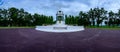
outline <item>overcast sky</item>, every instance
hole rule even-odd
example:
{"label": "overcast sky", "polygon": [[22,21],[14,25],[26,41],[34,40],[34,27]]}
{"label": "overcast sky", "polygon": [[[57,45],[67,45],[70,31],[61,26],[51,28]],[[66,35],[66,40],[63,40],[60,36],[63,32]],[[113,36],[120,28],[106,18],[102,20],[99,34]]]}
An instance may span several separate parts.
{"label": "overcast sky", "polygon": [[89,10],[91,8],[99,7],[103,7],[107,10],[110,11],[111,10],[115,12],[119,11],[117,10],[120,9],[120,1],[118,0],[0,0],[0,7],[3,8],[8,8],[12,7],[21,8],[25,9],[25,11],[29,11],[27,12],[34,14],[32,13],[37,13],[42,14],[55,16],[56,12],[61,8],[62,11],[64,11],[64,14],[78,15],[79,11],[85,11],[85,12]]}

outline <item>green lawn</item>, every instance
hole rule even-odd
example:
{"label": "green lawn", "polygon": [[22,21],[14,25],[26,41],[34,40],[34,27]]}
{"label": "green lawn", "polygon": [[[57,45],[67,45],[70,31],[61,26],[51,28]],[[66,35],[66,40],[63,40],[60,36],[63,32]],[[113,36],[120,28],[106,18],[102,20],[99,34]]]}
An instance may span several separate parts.
{"label": "green lawn", "polygon": [[[100,29],[113,30],[120,30],[120,27],[116,26],[112,27],[111,25],[111,27],[107,26],[99,26],[101,27],[93,26],[88,26],[84,28],[96,28]],[[14,26],[10,27],[0,27],[0,29],[7,29],[20,28],[35,28],[35,26],[23,26],[19,27],[17,26]]]}
{"label": "green lawn", "polygon": [[101,27],[93,26],[88,26],[84,28],[96,28],[101,29],[112,30],[120,30],[120,27],[116,26],[99,26]]}
{"label": "green lawn", "polygon": [[33,26],[22,26],[20,27],[14,26],[10,27],[0,27],[0,29],[6,29],[17,28],[36,28]]}

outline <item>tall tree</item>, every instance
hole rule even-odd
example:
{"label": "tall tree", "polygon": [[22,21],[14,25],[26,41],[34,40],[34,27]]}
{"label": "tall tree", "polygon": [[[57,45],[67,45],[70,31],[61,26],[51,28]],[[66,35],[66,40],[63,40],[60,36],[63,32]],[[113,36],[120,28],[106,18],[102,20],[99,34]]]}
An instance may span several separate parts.
{"label": "tall tree", "polygon": [[114,16],[114,12],[111,11],[107,14],[109,14],[109,20],[108,24],[109,26],[114,25],[114,19],[113,21]]}
{"label": "tall tree", "polygon": [[13,25],[12,23],[13,26],[18,26],[18,19],[19,21],[18,16],[18,12],[19,12],[17,8],[11,7],[13,8],[9,8],[9,13],[11,20],[12,18],[12,21]]}

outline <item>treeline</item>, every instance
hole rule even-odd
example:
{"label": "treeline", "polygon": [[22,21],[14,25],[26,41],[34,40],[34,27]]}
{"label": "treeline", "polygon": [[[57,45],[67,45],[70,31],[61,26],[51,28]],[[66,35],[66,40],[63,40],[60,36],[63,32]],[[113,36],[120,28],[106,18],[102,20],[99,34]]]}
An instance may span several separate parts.
{"label": "treeline", "polygon": [[[104,26],[102,25],[107,26],[120,26],[120,11],[119,9],[117,13],[115,13],[112,11],[108,11],[103,8],[92,8],[87,12],[80,11],[78,16],[69,15],[65,15],[65,23],[69,25],[77,25],[92,26],[96,26],[100,27],[98,26]],[[55,23],[55,21],[53,21],[53,16],[49,16],[37,14],[38,13],[33,14],[33,15],[25,11],[23,10],[25,9],[20,8],[22,9],[18,9],[13,7],[12,8],[4,9],[0,9],[0,26],[29,26],[44,25],[50,25]]]}
{"label": "treeline", "polygon": [[109,11],[109,12],[103,8],[92,8],[87,12],[80,11],[79,14],[79,16],[65,15],[65,23],[69,25],[78,25],[91,26],[104,26],[102,25],[107,26],[119,26],[120,24],[120,11],[119,9],[117,13],[112,12],[114,11]]}
{"label": "treeline", "polygon": [[22,9],[18,9],[13,7],[12,8],[4,9],[0,9],[0,26],[30,26],[43,25],[50,25],[54,23],[53,18],[53,16],[48,16],[37,14],[38,13],[33,14],[33,15],[25,11],[23,10],[25,9],[20,8]]}

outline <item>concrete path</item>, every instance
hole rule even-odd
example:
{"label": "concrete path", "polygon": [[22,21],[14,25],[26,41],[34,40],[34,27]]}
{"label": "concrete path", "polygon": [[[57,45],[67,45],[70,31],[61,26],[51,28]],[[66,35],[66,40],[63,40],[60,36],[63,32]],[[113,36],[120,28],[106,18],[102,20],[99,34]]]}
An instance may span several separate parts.
{"label": "concrete path", "polygon": [[85,29],[84,31],[64,33],[58,33],[46,32],[38,31],[34,29],[28,29],[30,28],[24,29],[24,28],[22,29],[0,29],[0,52],[120,52],[120,30],[109,30],[93,29]]}

